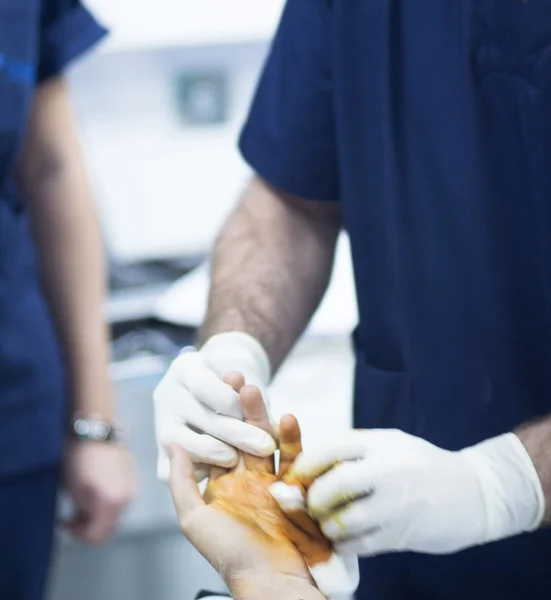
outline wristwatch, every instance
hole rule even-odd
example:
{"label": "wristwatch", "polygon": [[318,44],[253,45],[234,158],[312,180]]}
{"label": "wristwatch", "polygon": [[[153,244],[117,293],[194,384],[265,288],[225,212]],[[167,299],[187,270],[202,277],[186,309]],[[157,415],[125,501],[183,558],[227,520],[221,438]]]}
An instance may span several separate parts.
{"label": "wristwatch", "polygon": [[126,439],[126,432],[121,428],[101,418],[92,416],[87,417],[76,414],[72,419],[70,425],[70,434],[78,440],[83,441],[105,442],[112,443],[123,443]]}

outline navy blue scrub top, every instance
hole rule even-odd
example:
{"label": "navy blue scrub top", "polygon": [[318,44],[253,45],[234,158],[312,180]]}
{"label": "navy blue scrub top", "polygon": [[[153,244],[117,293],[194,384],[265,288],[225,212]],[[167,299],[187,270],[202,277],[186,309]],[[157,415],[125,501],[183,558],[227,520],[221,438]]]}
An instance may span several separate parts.
{"label": "navy blue scrub top", "polygon": [[307,199],[341,203],[353,254],[360,318],[355,340],[360,359],[358,384],[369,398],[358,409],[358,426],[397,426],[454,450],[508,430],[526,420],[551,411],[551,21],[548,3],[533,0],[424,0],[420,2],[377,0],[291,0],[287,5],[240,141],[241,152],[253,169],[273,186]]}
{"label": "navy blue scrub top", "polygon": [[39,284],[33,246],[29,234],[24,204],[12,179],[11,173],[24,137],[27,118],[35,87],[43,81],[61,74],[67,64],[101,38],[106,32],[77,0],[0,0],[0,477],[58,461],[61,452],[67,402],[66,375],[63,368],[59,344]]}
{"label": "navy blue scrub top", "polygon": [[[357,356],[354,418],[356,427],[397,427],[448,449],[458,449],[510,430],[522,422],[551,412],[551,15],[549,2],[537,0],[290,0],[287,4],[240,140],[241,152],[254,171],[277,188],[306,199],[340,203],[353,254],[360,322],[354,336]],[[551,570],[535,556],[551,551],[550,533],[541,533],[448,558],[417,558],[416,574],[422,571],[432,581],[440,571],[442,588],[422,588],[421,598],[522,598],[541,585],[551,586]],[[375,563],[384,581],[375,584],[373,572],[362,571],[362,584],[375,598],[416,598],[414,588],[404,591],[395,563],[405,557],[390,557]]]}

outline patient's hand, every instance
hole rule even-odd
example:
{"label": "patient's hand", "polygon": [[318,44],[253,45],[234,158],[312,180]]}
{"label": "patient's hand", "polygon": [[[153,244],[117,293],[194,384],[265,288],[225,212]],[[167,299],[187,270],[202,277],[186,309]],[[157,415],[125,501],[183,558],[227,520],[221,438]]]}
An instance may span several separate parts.
{"label": "patient's hand", "polygon": [[[239,466],[229,473],[219,469],[213,470],[203,500],[197,487],[192,462],[180,446],[171,446],[172,462],[170,486],[183,533],[223,577],[235,598],[241,599],[316,600],[324,598],[313,582],[307,566],[327,560],[331,553],[331,546],[313,522],[305,516],[304,522],[298,521],[302,529],[287,519],[271,496],[269,486],[283,476],[301,450],[299,425],[293,416],[285,416],[280,423],[280,466],[278,476],[275,475],[274,458],[261,458],[243,453]],[[243,386],[243,379],[236,374],[226,379],[240,394],[245,421],[272,433],[267,413],[258,389],[252,386]]]}

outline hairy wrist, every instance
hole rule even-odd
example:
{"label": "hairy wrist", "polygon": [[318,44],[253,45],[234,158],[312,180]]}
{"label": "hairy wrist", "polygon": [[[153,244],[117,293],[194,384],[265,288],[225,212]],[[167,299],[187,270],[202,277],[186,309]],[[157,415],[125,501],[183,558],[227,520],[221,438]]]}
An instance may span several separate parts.
{"label": "hairy wrist", "polygon": [[551,525],[551,418],[547,418],[539,421],[521,426],[515,433],[523,444],[534,465],[542,486],[545,502],[545,509],[542,522],[542,526],[547,526]]}

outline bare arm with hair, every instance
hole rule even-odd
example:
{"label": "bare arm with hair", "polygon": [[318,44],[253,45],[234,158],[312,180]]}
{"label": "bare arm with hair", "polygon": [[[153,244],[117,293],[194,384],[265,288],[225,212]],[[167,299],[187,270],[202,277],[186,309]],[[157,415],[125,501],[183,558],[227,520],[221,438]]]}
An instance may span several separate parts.
{"label": "bare arm with hair", "polygon": [[228,220],[219,236],[212,255],[212,277],[207,316],[201,335],[201,342],[215,334],[236,330],[248,333],[260,342],[269,354],[272,366],[276,370],[307,324],[323,296],[329,282],[337,237],[341,226],[341,211],[339,203],[318,202],[301,199],[279,192],[258,178],[254,178],[238,206]]}

